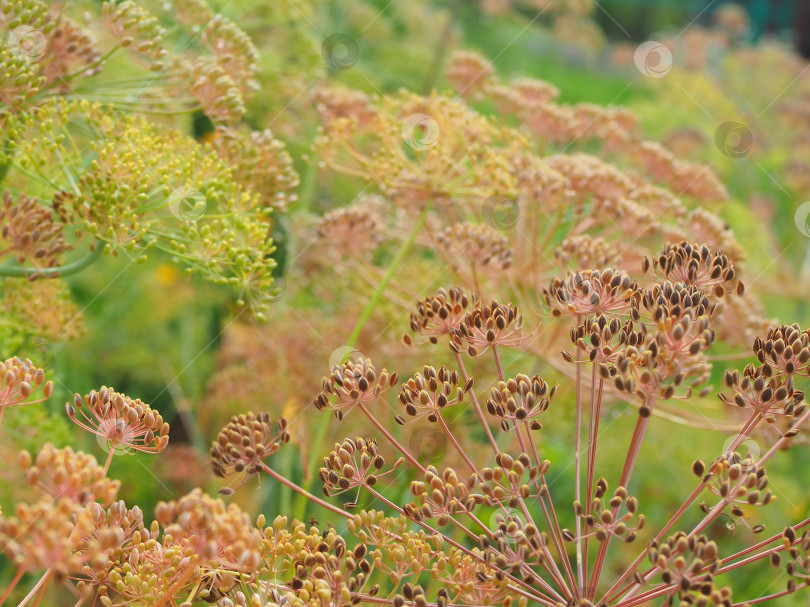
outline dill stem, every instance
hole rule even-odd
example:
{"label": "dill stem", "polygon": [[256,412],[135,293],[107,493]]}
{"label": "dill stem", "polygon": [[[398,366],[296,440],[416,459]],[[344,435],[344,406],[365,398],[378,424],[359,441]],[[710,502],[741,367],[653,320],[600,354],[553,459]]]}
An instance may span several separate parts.
{"label": "dill stem", "polygon": [[[588,453],[586,485],[586,498],[585,511],[586,517],[590,512],[591,508],[594,478],[595,459],[603,388],[603,379],[599,379],[598,395],[596,391],[597,373],[597,366],[595,361],[592,366],[591,391],[591,410],[589,424]],[[587,596],[592,596],[596,591],[596,587],[590,588],[588,584],[589,554],[589,528],[586,518],[585,527],[584,554],[583,586],[587,591]]]}
{"label": "dill stem", "polygon": [[[582,363],[580,359],[580,347],[577,343],[576,368],[576,401],[575,454],[575,501],[581,505],[581,444],[582,422]],[[582,517],[577,515],[575,521],[576,549],[578,592],[580,596],[584,592],[585,578],[583,560]],[[577,327],[581,322],[581,315],[577,315]]]}
{"label": "dill stem", "polygon": [[[481,424],[485,430],[495,455],[499,454],[499,448],[489,425],[484,415],[476,394],[473,387],[469,393],[478,417]],[[470,377],[467,371],[460,353],[458,352],[454,352],[455,358],[461,372],[462,376],[466,383]]]}
{"label": "dill stem", "polygon": [[48,569],[30,591],[22,600],[18,605],[18,607],[25,607],[42,589],[43,593],[47,588],[54,573],[53,569]]}
{"label": "dill stem", "polygon": [[[400,247],[387,270],[381,279],[377,288],[361,313],[348,339],[347,346],[353,348],[356,344],[362,330],[368,321],[379,302],[386,287],[393,278],[396,271],[411,248],[419,231],[423,228],[426,221],[432,204],[428,202],[415,222],[410,232]],[[320,453],[330,421],[330,415],[324,415],[320,423],[317,427],[312,446],[311,452]],[[306,508],[306,497],[301,493],[296,503],[297,518],[303,520]],[[315,468],[317,464],[317,458],[311,458],[307,469],[305,478],[311,479],[314,475]],[[425,469],[403,451],[403,455],[423,471]],[[376,421],[372,416],[372,422]]]}
{"label": "dill stem", "polygon": [[344,510],[329,503],[316,496],[289,480],[284,476],[276,472],[262,461],[261,466],[262,470],[274,479],[300,494],[305,499],[310,500],[332,512],[346,518],[353,518],[353,515]]}
{"label": "dill stem", "polygon": [[412,465],[420,470],[423,475],[426,469],[401,443],[399,443],[392,435],[376,418],[368,409],[362,401],[358,406],[368,418],[383,435]]}
{"label": "dill stem", "polygon": [[20,568],[17,571],[14,577],[11,581],[9,585],[5,590],[2,596],[0,596],[0,605],[2,605],[12,592],[21,579],[24,574],[24,569]]}
{"label": "dill stem", "polygon": [[31,276],[56,277],[62,277],[75,274],[83,270],[88,267],[100,257],[104,249],[104,244],[98,241],[94,243],[93,250],[81,258],[69,264],[57,267],[47,268],[42,268],[18,266],[0,266],[0,277],[5,277],[26,278]]}
{"label": "dill stem", "polygon": [[[650,410],[648,415],[644,416],[639,414],[620,479],[619,486],[627,489],[628,484],[635,466],[641,445],[647,429],[655,401],[654,397],[650,397],[645,400],[644,405]],[[591,584],[594,589],[598,588],[598,584],[605,561],[607,551],[612,539],[612,535],[609,535],[607,539],[600,544],[594,565]],[[618,508],[613,508],[612,512],[615,519]]]}

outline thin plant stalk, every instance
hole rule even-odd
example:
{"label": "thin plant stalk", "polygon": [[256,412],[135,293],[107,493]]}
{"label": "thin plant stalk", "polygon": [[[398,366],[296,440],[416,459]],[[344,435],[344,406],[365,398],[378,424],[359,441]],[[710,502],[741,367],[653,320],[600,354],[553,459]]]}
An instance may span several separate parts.
{"label": "thin plant stalk", "polygon": [[[376,290],[372,295],[357,321],[347,341],[347,346],[351,348],[355,346],[362,330],[368,321],[379,302],[388,284],[394,277],[396,271],[412,247],[417,235],[425,225],[432,204],[428,202],[415,222],[410,232],[400,247],[386,272],[383,276]],[[312,447],[314,453],[320,453],[330,421],[329,416],[325,415],[317,427]],[[296,504],[296,511],[298,518],[303,519],[306,508],[306,498],[300,494]],[[307,478],[313,478],[317,462],[316,458],[312,458],[307,469]]]}

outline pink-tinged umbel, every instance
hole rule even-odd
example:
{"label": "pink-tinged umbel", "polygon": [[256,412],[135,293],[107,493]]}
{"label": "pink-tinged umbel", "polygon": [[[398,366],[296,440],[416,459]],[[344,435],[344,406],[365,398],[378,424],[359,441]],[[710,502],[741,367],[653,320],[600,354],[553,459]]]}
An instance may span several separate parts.
{"label": "pink-tinged umbel", "polygon": [[65,407],[68,417],[77,425],[105,441],[112,451],[119,449],[125,452],[139,451],[155,453],[163,451],[168,444],[169,424],[164,422],[161,415],[139,399],[134,399],[103,386],[99,391],[92,391],[82,399],[79,394],[75,394],[73,404],[66,403]]}

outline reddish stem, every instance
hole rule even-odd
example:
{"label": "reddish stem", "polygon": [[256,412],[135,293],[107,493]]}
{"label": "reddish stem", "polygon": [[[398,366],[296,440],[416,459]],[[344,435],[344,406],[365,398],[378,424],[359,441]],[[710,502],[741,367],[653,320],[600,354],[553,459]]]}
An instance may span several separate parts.
{"label": "reddish stem", "polygon": [[802,588],[809,586],[810,584],[804,583],[796,586],[793,590],[784,590],[767,596],[732,604],[732,607],[741,607],[766,602],[784,596],[788,595]]}
{"label": "reddish stem", "polygon": [[0,595],[0,604],[1,606],[10,595],[24,574],[24,571],[21,567],[17,572],[1,597]]}
{"label": "reddish stem", "polygon": [[344,510],[333,505],[312,494],[296,484],[276,472],[265,463],[261,461],[261,469],[274,479],[307,498],[332,512],[349,519],[353,518],[353,515]]}
{"label": "reddish stem", "polygon": [[[582,418],[582,363],[580,359],[580,348],[577,343],[576,378],[576,385],[575,460],[575,501],[581,505],[581,440]],[[583,545],[581,516],[577,515],[575,519],[576,551],[578,590],[578,596],[582,594],[584,590]],[[581,316],[577,315],[577,326],[581,321]]]}
{"label": "reddish stem", "polygon": [[[627,489],[628,484],[635,466],[640,448],[642,442],[648,425],[654,403],[655,398],[651,398],[644,403],[650,411],[647,416],[639,415],[620,479],[619,486],[623,487]],[[593,571],[591,584],[593,588],[597,588],[603,566],[604,566],[607,551],[613,537],[611,533],[605,541],[600,543]],[[614,519],[619,508],[613,508]]]}
{"label": "reddish stem", "polygon": [[368,409],[363,402],[359,402],[358,406],[374,425],[397,450],[414,466],[419,469],[422,474],[426,473],[426,468],[413,457],[407,449],[396,440],[393,436],[376,418]]}
{"label": "reddish stem", "polygon": [[[592,383],[591,408],[589,428],[587,474],[586,483],[586,495],[585,514],[589,514],[591,509],[596,451],[603,386],[603,379],[599,379],[598,395],[594,394],[596,387],[597,366],[594,362],[592,372]],[[592,598],[596,591],[595,585],[592,589],[588,584],[589,554],[589,528],[586,517],[585,528],[584,553],[585,557],[583,587],[587,588],[587,596]]]}
{"label": "reddish stem", "polygon": [[42,589],[43,593],[47,588],[53,574],[53,569],[48,569],[30,591],[22,600],[18,605],[18,607],[23,607],[31,601]]}
{"label": "reddish stem", "polygon": [[[493,450],[496,455],[499,453],[499,448],[490,428],[476,395],[474,389],[469,392],[476,412],[481,424],[485,430],[488,438]],[[460,353],[454,351],[454,355],[465,382],[469,381],[470,376],[467,371]]]}

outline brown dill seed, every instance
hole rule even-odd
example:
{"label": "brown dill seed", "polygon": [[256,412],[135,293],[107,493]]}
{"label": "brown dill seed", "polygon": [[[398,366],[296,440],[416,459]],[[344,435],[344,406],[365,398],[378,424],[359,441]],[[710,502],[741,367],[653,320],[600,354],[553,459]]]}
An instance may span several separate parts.
{"label": "brown dill seed", "polygon": [[228,424],[222,429],[210,448],[210,456],[213,470],[216,476],[226,478],[233,476],[244,475],[241,481],[243,483],[249,475],[261,473],[263,460],[277,451],[290,440],[286,419],[280,418],[274,425],[268,413],[255,414],[251,412],[232,417]]}

